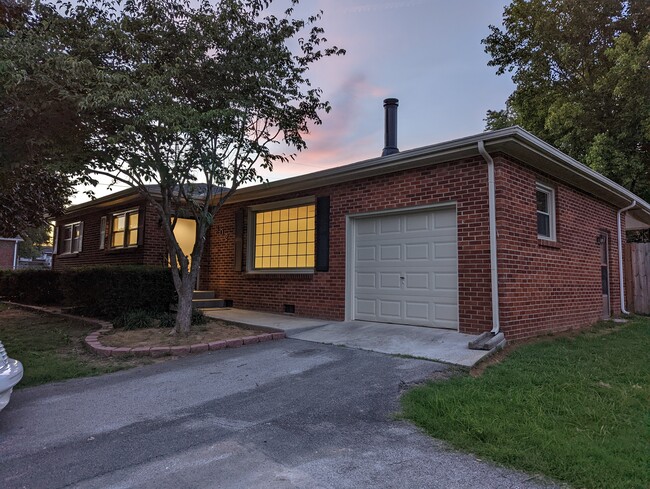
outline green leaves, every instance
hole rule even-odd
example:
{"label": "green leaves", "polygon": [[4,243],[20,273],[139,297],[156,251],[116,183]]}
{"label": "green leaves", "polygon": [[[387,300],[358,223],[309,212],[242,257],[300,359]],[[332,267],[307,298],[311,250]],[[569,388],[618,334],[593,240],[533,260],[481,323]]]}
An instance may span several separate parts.
{"label": "green leaves", "polygon": [[482,41],[491,59],[489,65],[497,67],[497,74],[511,72],[516,88],[507,100],[505,111],[487,111],[487,128],[493,129],[518,124],[645,198],[650,198],[648,171],[650,164],[650,74],[650,14],[644,1],[594,0],[576,2],[568,0],[514,0],[504,10],[503,29],[490,25],[490,34]]}

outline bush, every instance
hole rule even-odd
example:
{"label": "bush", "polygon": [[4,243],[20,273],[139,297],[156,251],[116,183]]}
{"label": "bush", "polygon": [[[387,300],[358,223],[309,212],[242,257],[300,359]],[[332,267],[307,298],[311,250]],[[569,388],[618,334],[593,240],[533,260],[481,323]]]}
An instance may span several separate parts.
{"label": "bush", "polygon": [[154,319],[147,310],[137,310],[127,311],[119,315],[113,322],[113,328],[121,328],[127,330],[149,328],[154,326]]}
{"label": "bush", "polygon": [[208,319],[202,311],[198,309],[193,308],[192,310],[191,319],[191,324],[193,325],[197,325],[206,324],[208,321]]}
{"label": "bush", "polygon": [[158,327],[163,328],[173,328],[175,325],[176,315],[168,312],[164,313],[163,313],[158,316]]}
{"label": "bush", "polygon": [[74,307],[76,312],[92,316],[114,318],[128,311],[143,310],[155,315],[168,311],[170,303],[175,300],[175,291],[170,270],[166,268],[139,266],[114,266],[110,267],[93,267],[76,269],[62,272],[61,289],[65,305]]}
{"label": "bush", "polygon": [[156,315],[169,310],[169,305],[175,301],[175,292],[170,269],[159,267],[135,266],[115,266],[89,267],[62,271],[42,270],[0,271],[0,297],[28,304],[62,305],[72,307],[75,313],[112,319],[128,311],[144,310]]}
{"label": "bush", "polygon": [[28,304],[45,305],[53,305],[60,304],[62,299],[62,294],[59,286],[61,274],[61,272],[49,270],[20,270],[18,271],[6,271],[0,272],[0,296],[14,301]]}

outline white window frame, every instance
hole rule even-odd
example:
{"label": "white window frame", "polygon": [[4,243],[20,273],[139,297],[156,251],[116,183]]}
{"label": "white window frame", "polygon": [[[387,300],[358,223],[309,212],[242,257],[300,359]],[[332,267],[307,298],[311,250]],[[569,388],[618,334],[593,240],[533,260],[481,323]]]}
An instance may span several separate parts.
{"label": "white window frame", "polygon": [[[536,193],[541,192],[547,195],[549,223],[549,236],[547,236],[537,233],[538,239],[549,241],[556,241],[556,194],[554,188],[538,182],[536,185]],[[535,197],[536,207],[536,218],[535,222],[537,228],[537,215],[541,213],[546,214],[541,211],[537,210],[537,197]]]}
{"label": "white window frame", "polygon": [[100,230],[99,237],[100,235],[99,249],[101,250],[105,249],[106,229],[106,224],[107,220],[106,216],[102,216],[100,220]]}
{"label": "white window frame", "polygon": [[[82,252],[83,234],[83,221],[75,222],[63,225],[61,228],[63,232],[62,247],[62,254],[74,254]],[[77,241],[77,245],[78,249],[74,249],[75,240],[74,235],[75,228],[78,228],[79,232],[79,237]],[[67,240],[65,236],[68,229],[70,229],[70,238]],[[68,241],[70,244],[70,249],[68,252],[67,245]]]}
{"label": "white window frame", "polygon": [[[141,217],[139,208],[134,208],[118,212],[111,214],[110,233],[109,240],[111,249],[118,249],[133,248],[137,247],[141,238],[140,235],[141,230],[140,227],[140,221]],[[113,246],[113,240],[114,230],[113,225],[115,218],[120,216],[124,216],[125,222],[123,246]],[[137,212],[138,218],[138,223],[135,229],[138,231],[138,236],[135,244],[127,244],[128,239],[127,239],[129,232],[134,229],[128,227],[129,219],[129,215],[133,214]]]}
{"label": "white window frame", "polygon": [[256,215],[258,212],[304,206],[305,205],[316,205],[316,198],[313,196],[309,197],[299,198],[252,206],[248,208],[247,225],[247,240],[246,267],[247,273],[258,274],[314,274],[316,258],[316,229],[314,229],[314,267],[298,268],[255,268],[255,261]]}

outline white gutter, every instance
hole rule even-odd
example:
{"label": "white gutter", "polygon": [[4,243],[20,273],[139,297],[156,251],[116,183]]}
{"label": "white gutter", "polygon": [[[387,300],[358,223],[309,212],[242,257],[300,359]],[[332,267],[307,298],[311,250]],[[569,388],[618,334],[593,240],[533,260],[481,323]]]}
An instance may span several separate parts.
{"label": "white gutter", "polygon": [[617,213],[617,229],[618,251],[619,273],[620,297],[620,304],[622,314],[630,314],[625,305],[624,277],[623,260],[622,237],[621,214],[637,206],[637,201],[633,199],[633,202],[628,206],[619,210]]}
{"label": "white gutter", "polygon": [[499,297],[498,286],[497,246],[496,209],[495,186],[495,180],[494,161],[486,150],[483,140],[478,141],[478,150],[487,163],[488,167],[489,214],[490,262],[491,260],[491,287],[492,305],[493,325],[491,333],[495,335],[499,333],[500,329]]}

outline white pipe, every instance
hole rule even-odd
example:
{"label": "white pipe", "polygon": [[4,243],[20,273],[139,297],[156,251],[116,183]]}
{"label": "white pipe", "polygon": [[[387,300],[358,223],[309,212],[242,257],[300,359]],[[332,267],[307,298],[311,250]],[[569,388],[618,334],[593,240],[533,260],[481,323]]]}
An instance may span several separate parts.
{"label": "white pipe", "polygon": [[15,270],[17,269],[18,261],[18,248],[19,240],[17,239],[15,240],[14,249],[14,257],[13,270]]}
{"label": "white pipe", "polygon": [[618,251],[619,273],[620,297],[620,304],[622,314],[630,314],[625,305],[625,298],[623,268],[623,260],[622,237],[621,214],[637,206],[637,201],[633,200],[632,204],[624,208],[620,209],[617,213],[617,229]]}
{"label": "white pipe", "polygon": [[498,286],[497,247],[496,208],[494,161],[486,150],[483,141],[478,141],[478,150],[487,163],[488,167],[489,214],[490,262],[491,260],[491,287],[493,323],[491,333],[495,335],[499,333],[500,329],[499,297]]}

